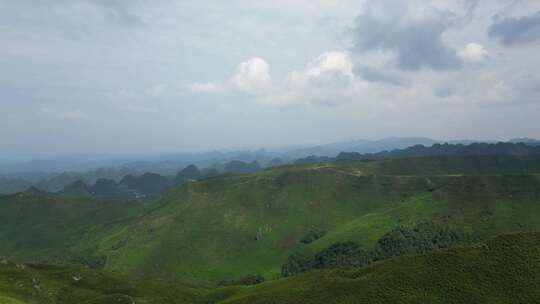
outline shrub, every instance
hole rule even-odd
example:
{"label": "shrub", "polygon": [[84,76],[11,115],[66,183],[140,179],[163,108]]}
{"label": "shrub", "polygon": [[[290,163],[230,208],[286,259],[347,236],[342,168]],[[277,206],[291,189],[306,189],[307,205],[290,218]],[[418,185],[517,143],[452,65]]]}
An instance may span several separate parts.
{"label": "shrub", "polygon": [[430,222],[426,222],[418,224],[412,228],[401,227],[393,230],[382,237],[378,240],[374,252],[374,256],[375,260],[380,260],[391,257],[405,255],[415,255],[426,254],[436,249],[448,248],[456,245],[459,241],[464,240],[464,235],[447,227],[434,224]]}
{"label": "shrub", "polygon": [[356,242],[343,242],[334,244],[315,255],[314,262],[314,268],[328,268],[352,266],[361,266],[369,264],[369,255],[363,250],[360,247]]}
{"label": "shrub", "polygon": [[260,275],[248,275],[246,276],[241,278],[237,280],[224,280],[218,283],[218,286],[223,286],[242,285],[254,285],[262,283],[266,280],[265,279],[264,277]]}
{"label": "shrub", "polygon": [[299,254],[294,254],[289,256],[286,262],[282,265],[281,270],[281,275],[284,277],[292,276],[311,270],[313,267],[313,260],[309,257]]}

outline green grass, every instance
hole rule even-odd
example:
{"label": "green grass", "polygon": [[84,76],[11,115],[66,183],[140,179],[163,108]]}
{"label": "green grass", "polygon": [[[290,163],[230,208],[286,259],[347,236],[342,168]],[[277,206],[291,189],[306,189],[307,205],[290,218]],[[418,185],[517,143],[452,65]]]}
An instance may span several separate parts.
{"label": "green grass", "polygon": [[[225,279],[236,279],[247,274],[260,274],[269,279],[277,277],[281,265],[292,252],[314,253],[338,241],[351,240],[358,241],[368,250],[378,238],[399,225],[411,225],[422,220],[431,220],[454,226],[471,233],[476,240],[483,240],[500,234],[521,231],[540,231],[540,222],[536,219],[540,212],[540,181],[536,175],[478,175],[474,176],[444,175],[437,176],[375,175],[363,173],[365,166],[374,166],[377,162],[358,162],[323,165],[278,168],[251,175],[210,179],[172,190],[159,201],[148,207],[145,213],[119,233],[99,244],[98,253],[108,256],[107,269],[170,279],[179,279],[210,285]],[[308,246],[298,241],[314,227],[328,232],[325,236]],[[118,250],[108,250],[116,243],[126,244]]]}
{"label": "green grass", "polygon": [[253,286],[235,286],[213,289],[199,288],[176,282],[147,279],[143,280],[111,272],[90,270],[83,267],[71,266],[23,265],[1,261],[0,266],[0,304],[127,304],[136,303],[147,304],[178,303],[207,304],[213,303],[230,304],[274,304],[301,303],[305,304],[396,303],[405,304],[422,303],[467,304],[538,303],[540,296],[540,233],[520,233],[501,236],[474,247],[440,250],[424,256],[407,256],[389,259],[361,268],[347,268],[313,271],[294,277],[271,281]]}
{"label": "green grass", "polygon": [[94,243],[99,239],[123,226],[126,220],[137,213],[141,205],[117,201],[101,201],[82,198],[78,199],[71,199],[44,197],[23,193],[6,196],[0,196],[0,255],[4,256],[16,261],[28,261],[52,263],[57,262],[65,262],[71,259],[91,259]]}
{"label": "green grass", "polygon": [[0,304],[70,304],[77,303],[92,304],[153,303],[159,304],[164,303],[194,303],[208,291],[178,283],[146,280],[142,281],[118,274],[91,270],[82,267],[70,266],[27,265],[8,263],[10,264],[0,264]]}
{"label": "green grass", "polygon": [[[341,162],[329,164],[272,168],[255,174],[212,178],[173,189],[156,201],[142,208],[119,202],[98,202],[85,199],[59,199],[41,198],[22,194],[0,198],[0,254],[17,261],[65,262],[65,255],[90,259],[99,258],[106,260],[105,270],[142,278],[186,281],[205,286],[213,286],[221,280],[236,279],[249,274],[260,274],[269,279],[276,278],[284,261],[293,252],[315,253],[337,242],[349,240],[357,241],[366,249],[371,249],[378,238],[400,225],[412,225],[420,221],[430,220],[459,228],[471,234],[474,240],[480,241],[505,233],[524,231],[540,231],[540,178],[532,173],[539,173],[540,157],[432,157],[363,162]],[[323,237],[308,245],[298,241],[314,228],[328,232]]]}
{"label": "green grass", "polygon": [[0,303],[3,304],[25,304],[25,303],[15,299],[2,296],[0,296]]}
{"label": "green grass", "polygon": [[251,287],[233,287],[216,290],[205,298],[210,303],[248,304],[293,303],[318,304],[337,303],[373,304],[382,303],[442,303],[474,303],[478,304],[515,303],[538,303],[540,299],[540,234],[515,234],[496,238],[485,245],[474,248],[460,248],[444,251],[439,251],[426,256],[402,257],[385,261],[363,268],[341,269],[311,272],[300,276],[266,283]]}

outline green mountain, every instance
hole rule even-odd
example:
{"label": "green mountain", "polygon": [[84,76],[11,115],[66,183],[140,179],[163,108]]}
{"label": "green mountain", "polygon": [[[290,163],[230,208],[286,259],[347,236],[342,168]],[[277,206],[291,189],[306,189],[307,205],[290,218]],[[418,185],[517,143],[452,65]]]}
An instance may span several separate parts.
{"label": "green mountain", "polygon": [[[78,200],[70,203],[57,203],[55,199],[25,198],[23,203],[0,204],[6,219],[1,223],[5,245],[0,254],[23,259],[39,257],[43,261],[57,261],[59,256],[72,256],[92,265],[104,264],[105,269],[158,278],[177,279],[213,285],[224,280],[235,280],[250,274],[259,274],[269,279],[279,275],[282,265],[292,253],[298,252],[312,255],[336,242],[357,241],[366,249],[371,249],[379,238],[400,225],[412,225],[420,221],[430,220],[461,228],[479,240],[514,231],[534,231],[540,228],[535,216],[539,214],[538,196],[540,192],[540,181],[537,175],[519,175],[524,168],[535,168],[538,157],[478,157],[439,157],[367,162],[344,162],[322,165],[280,167],[249,175],[210,178],[172,189],[156,202],[140,209],[127,205]],[[307,244],[300,241],[314,230],[326,231],[323,237]],[[44,236],[37,240],[51,238],[57,242],[47,241],[44,249],[30,241],[35,234]],[[7,217],[15,205],[26,211],[17,218]],[[484,174],[467,176],[453,175],[460,171],[471,174]],[[98,215],[87,216],[90,210]],[[13,227],[22,227],[16,234]],[[7,201],[18,200],[12,195]]]}
{"label": "green mountain", "polygon": [[261,168],[258,162],[254,161],[250,163],[246,163],[241,161],[234,160],[224,164],[223,172],[237,174],[247,174],[256,172],[261,169]]}
{"label": "green mountain", "polygon": [[94,255],[96,241],[121,228],[131,216],[139,213],[140,205],[136,203],[128,203],[117,201],[105,201],[81,198],[73,199],[48,196],[40,196],[30,193],[20,193],[0,197],[0,254],[14,261],[58,263],[74,262],[94,267],[103,267],[106,258]]}
{"label": "green mountain", "polygon": [[82,198],[84,197],[88,198],[92,197],[92,187],[89,186],[82,181],[80,180],[79,180],[72,183],[71,183],[58,192],[58,195],[62,197],[74,197],[78,198],[78,197]]}
{"label": "green mountain", "polygon": [[[397,161],[338,163],[321,165],[280,167],[248,175],[212,178],[173,189],[145,209],[145,214],[129,224],[120,232],[101,242],[96,249],[99,255],[107,256],[107,269],[153,277],[172,278],[210,284],[251,274],[259,274],[268,279],[275,278],[289,255],[295,252],[313,254],[335,243],[345,241],[358,241],[365,249],[371,249],[379,238],[400,225],[412,225],[420,221],[429,220],[460,228],[479,240],[514,231],[540,231],[540,222],[536,219],[540,212],[540,177],[532,174],[521,175],[524,164],[536,164],[540,158],[516,158],[507,156],[498,158],[466,157],[453,158],[441,157],[411,159],[412,163]],[[300,241],[315,228],[327,232],[324,236],[309,244]],[[460,171],[485,175],[454,175]],[[521,165],[505,166],[516,162]],[[439,175],[417,175],[431,173]]]}
{"label": "green mountain", "polygon": [[514,303],[538,303],[540,296],[540,234],[517,234],[499,237],[475,248],[461,248],[437,252],[423,256],[401,257],[375,264],[369,267],[316,271],[297,277],[270,282],[251,287],[232,287],[215,291],[205,298],[210,303],[216,302],[234,304],[248,303],[253,304],[290,303],[321,304],[342,303],[373,304],[400,303],[404,304],[423,303],[473,303],[477,304]]}
{"label": "green mountain", "polygon": [[16,261],[64,262],[71,261],[140,278],[178,280],[206,286],[214,286],[223,281],[237,281],[249,275],[258,275],[270,280],[281,276],[283,266],[293,254],[314,257],[336,244],[353,241],[365,252],[374,252],[380,239],[401,227],[412,227],[423,222],[432,222],[467,235],[467,246],[502,234],[523,231],[540,231],[540,174],[540,156],[438,156],[389,160],[348,162],[272,168],[247,175],[221,176],[188,183],[169,190],[159,199],[143,207],[126,203],[76,199],[44,198],[27,194],[0,197],[0,254]]}
{"label": "green mountain", "polygon": [[69,184],[57,193],[49,193],[49,195],[57,196],[67,198],[78,198],[80,197],[87,198],[110,199],[125,200],[149,201],[157,197],[163,191],[172,185],[167,177],[152,173],[146,173],[139,176],[127,175],[122,178],[119,183],[112,179],[99,178],[93,185],[88,185],[83,181],[79,180]]}
{"label": "green mountain", "polygon": [[186,182],[190,180],[195,180],[200,179],[203,175],[199,168],[194,165],[189,165],[178,173],[175,177],[174,182],[175,185],[181,185]]}
{"label": "green mountain", "polygon": [[16,264],[0,258],[0,304],[72,304],[76,303],[95,304],[123,304],[142,303],[146,304],[181,303],[197,303],[203,294],[204,290],[176,282],[141,281],[117,274],[92,270],[87,268],[74,266],[61,266]]}
{"label": "green mountain", "polygon": [[97,271],[75,266],[52,266],[15,264],[0,257],[0,304],[67,304],[78,303],[101,304],[121,304],[144,303],[148,304],[179,303],[206,304],[210,303],[237,304],[304,303],[308,304],[385,303],[453,303],[458,304],[537,303],[540,298],[540,233],[525,234],[521,233],[501,236],[474,247],[443,250],[420,256],[405,256],[382,261],[366,267],[359,267],[312,271],[295,277],[272,281],[253,286],[235,286],[216,289],[197,288],[183,283],[160,280],[142,280],[111,272]]}
{"label": "green mountain", "polygon": [[451,144],[447,143],[441,144],[439,143],[428,146],[416,145],[401,149],[362,154],[358,152],[341,152],[335,158],[326,156],[318,156],[314,155],[296,160],[294,164],[310,164],[334,161],[374,160],[389,159],[412,157],[443,156],[484,156],[486,155],[499,156],[509,155],[516,156],[536,155],[540,154],[540,147],[531,143],[511,143],[500,142],[496,143],[472,143],[468,144],[456,143]]}

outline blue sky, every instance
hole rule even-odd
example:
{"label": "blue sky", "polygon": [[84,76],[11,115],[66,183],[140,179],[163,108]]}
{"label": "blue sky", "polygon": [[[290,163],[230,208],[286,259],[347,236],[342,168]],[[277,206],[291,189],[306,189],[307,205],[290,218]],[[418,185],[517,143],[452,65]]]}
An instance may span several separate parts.
{"label": "blue sky", "polygon": [[425,136],[443,139],[469,138],[502,139],[521,136],[540,137],[540,125],[537,121],[540,113],[540,56],[540,1],[469,0],[457,1],[342,0],[207,1],[73,0],[0,0],[0,152],[2,156],[25,154],[108,153],[153,153],[330,142],[359,138],[378,138],[392,136]]}

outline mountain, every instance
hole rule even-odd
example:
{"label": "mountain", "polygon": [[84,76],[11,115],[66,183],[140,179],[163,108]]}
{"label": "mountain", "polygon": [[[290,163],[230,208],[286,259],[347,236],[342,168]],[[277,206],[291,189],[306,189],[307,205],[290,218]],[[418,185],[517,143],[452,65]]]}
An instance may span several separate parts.
{"label": "mountain", "polygon": [[15,263],[0,257],[0,304],[72,304],[77,303],[100,304],[123,304],[142,303],[151,304],[176,303],[180,304],[191,303],[200,303],[199,298],[206,293],[204,289],[177,282],[161,282],[146,280],[146,281],[130,278],[122,275],[89,269],[85,267],[68,265],[58,266],[36,264],[28,265]]}
{"label": "mountain", "polygon": [[[459,144],[435,144],[428,147],[421,145],[412,146],[404,149],[398,149],[390,151],[383,151],[378,153],[366,154],[362,154],[355,152],[341,152],[336,158],[312,157],[308,159],[311,163],[336,160],[341,161],[360,160],[381,159],[428,156],[437,156],[492,155],[535,155],[540,154],[540,148],[522,143],[504,143],[500,142],[495,144],[477,143],[467,145]],[[301,159],[296,162],[307,161]]]}
{"label": "mountain", "polygon": [[56,194],[59,196],[75,198],[80,197],[90,197],[110,199],[124,199],[128,200],[133,199],[147,201],[156,197],[164,190],[170,186],[169,178],[153,173],[146,173],[140,176],[127,175],[118,183],[110,179],[98,179],[94,185],[88,185],[80,180],[70,184]]}
{"label": "mountain", "polygon": [[[167,190],[156,200],[142,207],[127,203],[36,196],[25,193],[2,197],[0,204],[1,255],[20,261],[58,262],[67,260],[135,277],[186,281],[212,287],[221,282],[241,282],[246,276],[263,277],[269,280],[280,276],[284,265],[293,254],[313,257],[344,242],[353,242],[366,252],[374,252],[380,239],[400,227],[411,227],[427,221],[465,232],[473,244],[501,234],[519,231],[540,231],[540,223],[537,219],[540,214],[540,155],[490,155],[486,156],[435,156],[278,167],[262,170],[252,174],[218,176],[184,184]],[[74,189],[86,189],[80,184]]]}
{"label": "mountain", "polygon": [[533,146],[540,146],[540,140],[535,139],[531,138],[515,138],[508,141],[511,143],[522,143]]}
{"label": "mountain", "polygon": [[251,287],[232,287],[222,290],[218,290],[205,298],[210,302],[238,304],[249,303],[267,304],[274,303],[336,304],[355,303],[359,304],[396,303],[410,304],[417,303],[474,303],[478,304],[505,303],[537,303],[540,296],[540,234],[516,234],[504,236],[488,241],[485,245],[473,248],[461,248],[433,253],[425,256],[401,257],[363,268],[352,268],[311,272],[295,278],[275,281]]}
{"label": "mountain", "polygon": [[24,193],[27,194],[38,196],[51,196],[55,194],[53,193],[47,192],[37,188],[33,186],[31,186],[25,190]]}
{"label": "mountain", "polygon": [[[94,244],[99,238],[103,238],[121,227],[120,223],[136,213],[140,205],[132,202],[128,203],[117,201],[106,201],[79,197],[77,199],[36,195],[31,193],[19,193],[14,195],[0,196],[0,245],[0,255],[11,259],[15,261],[56,263],[75,262],[94,267],[104,267],[104,258],[92,254]],[[91,236],[88,240],[86,236]]]}
{"label": "mountain", "polygon": [[[273,166],[286,164],[294,163],[295,159],[302,158],[313,155],[319,157],[334,157],[341,152],[376,153],[383,151],[390,151],[416,145],[430,146],[436,143],[445,143],[443,141],[419,137],[394,137],[378,140],[358,140],[300,147],[294,146],[276,149],[265,149],[238,151],[208,152],[151,156],[131,156],[81,155],[59,159],[49,159],[11,164],[5,161],[1,164],[0,170],[5,176],[0,176],[0,193],[14,193],[23,191],[31,185],[49,192],[58,192],[69,184],[81,180],[88,184],[95,184],[97,180],[101,178],[119,181],[126,175],[139,175],[143,172],[151,172],[166,176],[172,176],[191,165],[195,165],[202,171],[212,169],[218,169],[223,172],[229,162],[257,163],[262,167]],[[451,144],[492,143],[492,141],[462,140],[446,141]],[[516,139],[515,142],[526,141],[533,145],[532,139]],[[248,170],[244,172],[253,172],[253,168]]]}
{"label": "mountain", "polygon": [[280,158],[272,158],[267,164],[268,167],[275,167],[284,165],[286,163]]}
{"label": "mountain", "polygon": [[361,153],[375,153],[386,150],[402,149],[410,146],[421,145],[430,146],[441,141],[428,138],[418,137],[393,137],[377,140],[366,140],[362,139],[345,142],[338,142],[289,150],[283,154],[289,158],[301,158],[312,155],[319,156],[331,156],[333,157],[343,151],[351,151]]}
{"label": "mountain", "polygon": [[128,185],[128,188],[140,191],[146,195],[151,195],[156,196],[160,194],[165,189],[170,186],[170,182],[168,178],[154,173],[146,173],[138,177],[133,180],[133,184]]}
{"label": "mountain", "polygon": [[59,173],[68,171],[71,172],[78,172],[92,170],[105,167],[116,167],[136,157],[137,156],[116,155],[94,154],[83,154],[79,155],[67,155],[55,157],[45,157],[27,160],[6,161],[1,164],[2,172],[8,173],[41,172],[50,172]]}
{"label": "mountain", "polygon": [[92,188],[92,194],[99,197],[112,197],[118,194],[118,186],[115,180],[109,179],[99,178],[96,182]]}
{"label": "mountain", "polygon": [[368,266],[313,271],[295,277],[271,281],[253,286],[235,286],[213,289],[196,287],[184,283],[159,280],[145,280],[105,271],[94,270],[78,266],[61,266],[16,264],[0,256],[0,304],[65,304],[80,303],[103,304],[121,304],[144,303],[152,304],[173,303],[191,304],[226,303],[236,304],[251,303],[267,304],[274,303],[336,304],[355,303],[361,304],[396,303],[410,304],[417,303],[474,303],[481,304],[504,303],[536,303],[540,296],[540,235],[536,233],[520,233],[500,236],[472,248],[459,248],[437,251],[426,255],[398,257]]}
{"label": "mountain", "polygon": [[92,187],[89,186],[82,181],[78,180],[66,186],[65,188],[58,192],[59,196],[66,197],[92,197],[93,195]]}
{"label": "mountain", "polygon": [[196,165],[190,165],[180,171],[176,176],[174,180],[174,184],[176,185],[180,185],[190,180],[196,180],[200,179],[203,175],[203,174]]}
{"label": "mountain", "polygon": [[[154,277],[173,278],[210,284],[251,274],[259,274],[267,278],[275,277],[290,254],[298,251],[312,254],[339,241],[356,240],[366,249],[372,248],[376,240],[397,226],[411,224],[424,220],[444,221],[449,225],[473,231],[475,239],[482,239],[517,230],[534,231],[540,229],[540,225],[535,216],[539,214],[540,178],[530,173],[540,173],[540,156],[521,158],[509,156],[479,157],[436,157],[416,158],[410,166],[405,160],[340,163],[321,165],[282,167],[262,171],[255,174],[213,178],[171,189],[142,216],[99,246],[98,253],[108,257],[107,269]],[[307,245],[300,242],[314,228],[328,232],[324,236]],[[118,243],[125,245],[114,251],[108,249]]]}
{"label": "mountain", "polygon": [[436,143],[440,143],[441,141],[428,138],[416,137],[406,137],[402,138],[398,137],[392,137],[379,140],[372,141],[364,145],[358,146],[350,151],[354,151],[364,153],[374,153],[384,151],[399,149],[403,149],[412,146],[419,145],[430,146]]}
{"label": "mountain", "polygon": [[93,185],[89,185],[82,180],[78,180],[69,184],[61,190],[55,193],[42,191],[37,187],[32,186],[25,192],[31,192],[36,193],[40,191],[49,195],[74,198],[81,197],[91,197],[109,199],[117,199],[149,201],[159,196],[162,192],[176,183],[177,186],[190,180],[196,180],[204,177],[220,175],[214,170],[208,170],[203,174],[196,166],[192,165],[180,171],[175,178],[174,182],[168,177],[153,173],[148,172],[138,176],[130,174],[124,176],[118,183],[114,179],[99,178]]}
{"label": "mountain", "polygon": [[14,193],[23,191],[32,185],[32,183],[24,179],[16,177],[0,177],[0,193]]}
{"label": "mountain", "polygon": [[226,173],[239,174],[247,174],[256,172],[260,170],[261,168],[258,162],[255,161],[250,163],[247,163],[240,161],[235,160],[224,164],[223,169],[222,171]]}

